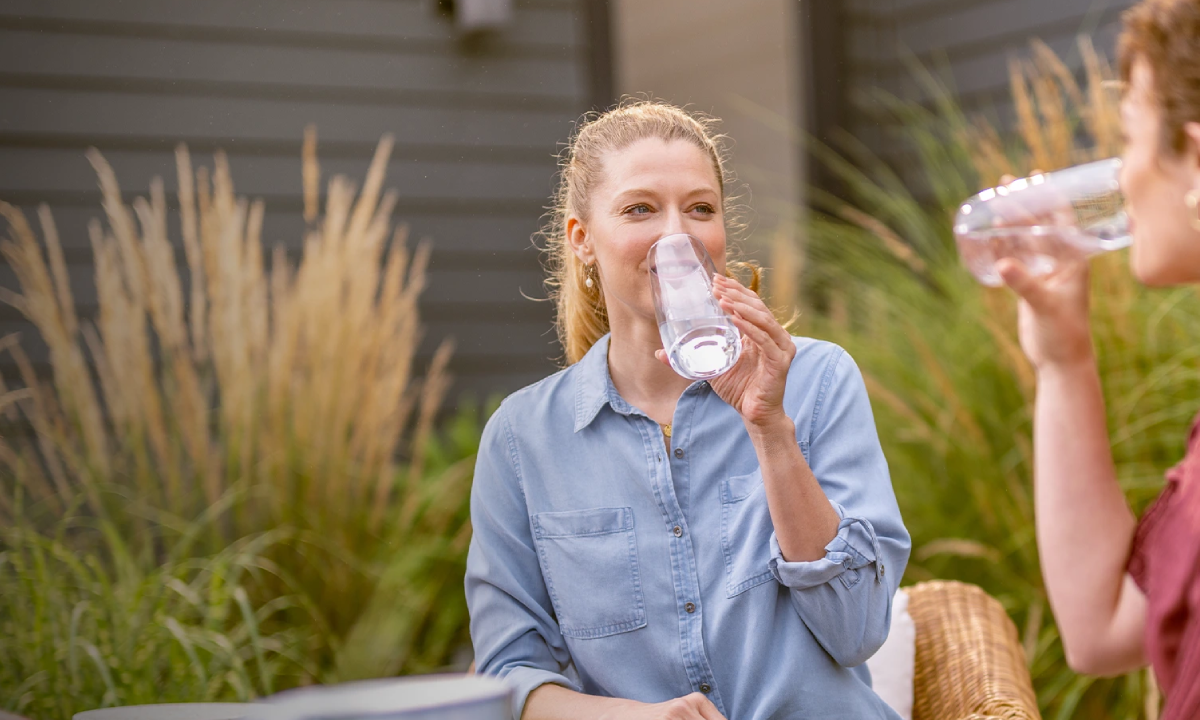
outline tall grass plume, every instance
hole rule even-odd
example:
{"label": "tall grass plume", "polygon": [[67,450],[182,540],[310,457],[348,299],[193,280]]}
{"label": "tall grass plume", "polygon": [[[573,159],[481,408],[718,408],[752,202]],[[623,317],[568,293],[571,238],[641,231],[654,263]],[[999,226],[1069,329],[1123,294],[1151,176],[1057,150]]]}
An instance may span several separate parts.
{"label": "tall grass plume", "polygon": [[[466,545],[471,432],[447,446],[433,426],[449,381],[450,342],[443,342],[418,378],[417,352],[421,334],[417,305],[431,248],[426,243],[409,252],[405,228],[392,228],[396,192],[383,190],[392,138],[380,141],[360,190],[342,175],[329,179],[322,202],[315,130],[308,129],[303,146],[304,234],[299,260],[263,243],[264,204],[236,195],[228,158],[218,151],[210,167],[194,167],[186,147],[178,147],[175,213],[161,179],[152,180],[148,196],[125,203],[115,173],[97,150],[87,152],[100,184],[104,217],[89,224],[98,306],[94,319],[78,316],[60,240],[49,207],[37,209],[37,230],[17,207],[0,202],[9,233],[0,248],[20,287],[0,290],[0,298],[27,317],[49,349],[49,374],[41,374],[15,335],[0,339],[0,350],[12,358],[15,376],[0,379],[0,415],[27,432],[0,439],[0,580],[5,587],[0,626],[19,629],[21,641],[0,652],[0,706],[44,717],[70,717],[71,711],[150,698],[156,678],[172,677],[159,699],[191,700],[248,697],[295,684],[432,669],[445,661],[465,637],[460,568]],[[125,633],[146,641],[136,647],[122,645]],[[69,703],[63,687],[80,691]]]}

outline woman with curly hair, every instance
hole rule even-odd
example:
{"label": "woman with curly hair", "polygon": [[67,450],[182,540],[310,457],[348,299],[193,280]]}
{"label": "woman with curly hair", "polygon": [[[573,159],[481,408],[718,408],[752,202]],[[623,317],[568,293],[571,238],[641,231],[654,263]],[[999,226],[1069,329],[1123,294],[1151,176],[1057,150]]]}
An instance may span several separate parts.
{"label": "woman with curly hair", "polygon": [[[1168,473],[1166,489],[1140,522],[1136,520],[1117,481],[1106,426],[1104,403],[1089,329],[1087,265],[1079,262],[1045,277],[1034,277],[1019,262],[1008,258],[998,265],[1003,279],[1021,296],[1019,319],[1022,346],[1037,370],[1038,386],[1035,417],[1035,488],[1038,542],[1045,582],[1070,665],[1080,673],[1119,674],[1151,663],[1166,698],[1164,720],[1200,719],[1200,419],[1193,425],[1185,458]],[[1120,65],[1125,87],[1120,114],[1126,140],[1121,182],[1132,227],[1131,269],[1142,283],[1155,287],[1200,283],[1200,0],[1147,0],[1126,11],[1120,45]]]}

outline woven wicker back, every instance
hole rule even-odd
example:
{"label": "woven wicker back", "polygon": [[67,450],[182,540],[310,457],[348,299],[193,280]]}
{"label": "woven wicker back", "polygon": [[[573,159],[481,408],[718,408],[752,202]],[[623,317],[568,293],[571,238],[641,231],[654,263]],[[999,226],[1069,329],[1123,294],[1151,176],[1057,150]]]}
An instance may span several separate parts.
{"label": "woven wicker back", "polygon": [[1025,659],[1014,625],[999,602],[976,586],[950,581],[932,581],[905,588],[910,598],[909,607],[916,629],[916,645],[913,720],[1041,720]]}

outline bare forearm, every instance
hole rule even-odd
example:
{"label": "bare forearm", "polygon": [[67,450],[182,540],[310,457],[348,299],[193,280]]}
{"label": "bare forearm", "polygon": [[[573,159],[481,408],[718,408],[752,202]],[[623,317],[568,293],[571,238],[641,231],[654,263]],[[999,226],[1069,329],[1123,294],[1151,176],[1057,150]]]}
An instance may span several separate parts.
{"label": "bare forearm", "polygon": [[607,720],[620,717],[622,710],[628,706],[631,701],[614,698],[586,695],[554,684],[545,684],[535,689],[527,698],[521,720]]}
{"label": "bare forearm", "polygon": [[1091,359],[1068,367],[1048,367],[1039,372],[1035,422],[1035,484],[1038,545],[1049,598],[1069,652],[1074,648],[1096,644],[1113,627],[1121,597],[1127,559],[1135,526],[1134,517],[1117,482],[1106,425],[1103,395],[1095,363]]}
{"label": "bare forearm", "polygon": [[839,516],[820,486],[796,442],[794,425],[788,417],[784,416],[766,427],[748,424],[747,428],[755,448],[762,472],[771,518],[784,560],[791,562],[807,562],[825,557],[825,547],[837,534]]}

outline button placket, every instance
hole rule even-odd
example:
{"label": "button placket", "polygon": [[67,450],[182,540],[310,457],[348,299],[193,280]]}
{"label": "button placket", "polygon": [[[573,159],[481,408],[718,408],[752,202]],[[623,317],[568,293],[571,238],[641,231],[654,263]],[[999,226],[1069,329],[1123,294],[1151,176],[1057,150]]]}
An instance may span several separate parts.
{"label": "button placket", "polygon": [[[654,463],[651,473],[658,485],[658,501],[672,537],[683,539],[685,518],[676,477],[682,473],[679,484],[686,487],[687,466],[674,463],[672,459],[681,460],[687,456],[683,447],[668,448],[666,457],[662,456],[663,444],[659,427],[653,420],[646,418],[648,422],[644,437],[649,457]],[[693,688],[700,688],[717,707],[719,712],[725,713],[723,699],[717,689],[712,686],[713,670],[708,659],[700,622],[699,603],[694,600],[683,603],[684,612],[679,614],[683,644],[681,648],[686,672]],[[672,559],[672,573],[677,601],[687,598],[698,598],[700,591],[694,549],[690,542],[669,542]],[[695,409],[694,405],[703,394],[696,392],[684,393],[676,412],[680,428],[673,433],[674,439],[683,446],[689,435],[687,423]]]}

